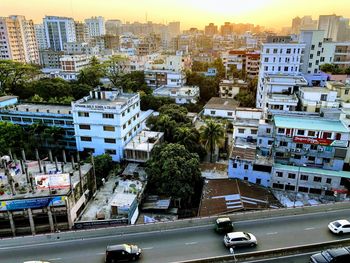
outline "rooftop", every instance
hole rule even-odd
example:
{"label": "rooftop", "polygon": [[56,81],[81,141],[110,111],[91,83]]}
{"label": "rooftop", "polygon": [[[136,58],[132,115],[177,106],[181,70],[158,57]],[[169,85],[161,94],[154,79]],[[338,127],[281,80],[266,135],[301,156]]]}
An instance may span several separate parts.
{"label": "rooftop", "polygon": [[162,132],[148,131],[144,130],[139,133],[126,145],[124,149],[127,150],[150,151],[153,149],[154,145],[156,145],[159,141],[164,135],[164,133]]}
{"label": "rooftop", "polygon": [[270,191],[263,187],[236,179],[217,179],[213,180],[206,180],[203,189],[201,204],[199,210],[199,216],[221,215],[238,211],[247,210],[257,210],[282,207],[280,204],[275,198]]}
{"label": "rooftop", "polygon": [[303,167],[296,166],[284,165],[276,163],[277,164],[274,164],[275,169],[298,172],[300,168],[300,172],[303,173],[308,173],[320,175],[331,176],[338,177],[342,177],[350,179],[350,172],[345,171],[341,171],[327,170],[319,168]]}
{"label": "rooftop", "polygon": [[229,110],[234,110],[239,106],[239,102],[233,99],[228,99],[216,97],[212,97],[206,104],[204,107],[206,109],[210,109]]}
{"label": "rooftop", "polygon": [[245,147],[241,146],[234,146],[232,149],[230,157],[233,158],[239,159],[248,160],[254,161],[256,158],[256,148]]}
{"label": "rooftop", "polygon": [[21,103],[23,104],[17,104],[9,108],[8,109],[8,110],[13,111],[23,112],[40,113],[63,114],[67,114],[71,115],[72,106],[57,105],[55,104],[25,103]]}
{"label": "rooftop", "polygon": [[18,98],[17,96],[1,96],[0,98],[0,102],[1,102],[13,99]]}
{"label": "rooftop", "polygon": [[327,93],[332,92],[332,91],[324,87],[301,87],[300,90],[306,92],[312,92],[323,93]]}
{"label": "rooftop", "polygon": [[276,127],[296,129],[310,130],[321,131],[326,131],[341,132],[339,133],[345,132],[349,132],[348,128],[339,120],[328,120],[320,118],[295,117],[291,116],[274,116],[274,120],[275,124]]}

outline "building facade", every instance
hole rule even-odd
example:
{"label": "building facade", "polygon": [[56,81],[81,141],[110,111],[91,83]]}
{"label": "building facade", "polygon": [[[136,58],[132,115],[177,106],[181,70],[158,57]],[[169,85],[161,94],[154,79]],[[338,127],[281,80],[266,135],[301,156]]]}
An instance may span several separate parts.
{"label": "building facade", "polygon": [[101,36],[106,34],[105,23],[105,21],[103,17],[101,16],[97,17],[92,17],[88,19],[85,19],[85,24],[86,24],[89,37],[96,37]]}

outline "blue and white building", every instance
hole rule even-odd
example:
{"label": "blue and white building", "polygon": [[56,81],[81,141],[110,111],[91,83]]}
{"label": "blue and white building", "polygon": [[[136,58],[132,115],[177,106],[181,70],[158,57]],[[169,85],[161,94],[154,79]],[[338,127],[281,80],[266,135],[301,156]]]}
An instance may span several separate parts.
{"label": "blue and white building", "polygon": [[78,151],[84,151],[91,152],[95,155],[100,155],[106,153],[110,154],[114,161],[120,161],[123,157],[123,151],[124,147],[142,128],[142,121],[140,107],[140,99],[139,94],[122,93],[119,91],[108,91],[96,90],[89,93],[90,95],[72,103],[72,109],[77,147]]}

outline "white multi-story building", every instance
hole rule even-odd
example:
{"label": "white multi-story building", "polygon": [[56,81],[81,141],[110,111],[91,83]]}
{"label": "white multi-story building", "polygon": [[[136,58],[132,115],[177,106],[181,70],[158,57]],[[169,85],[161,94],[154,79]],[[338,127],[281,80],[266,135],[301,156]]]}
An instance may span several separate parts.
{"label": "white multi-story building", "polygon": [[301,69],[303,73],[316,74],[320,72],[320,65],[327,63],[333,63],[333,60],[335,48],[334,42],[329,41],[329,39],[324,39],[325,31],[323,30],[302,30],[300,34],[299,42],[305,44],[304,52],[302,60],[303,60],[303,64],[301,65]]}
{"label": "white multi-story building", "polygon": [[86,42],[67,42],[69,43],[64,43],[64,51],[66,55],[81,55],[83,54],[92,56],[100,54],[99,53],[99,47],[97,46],[91,46]]}
{"label": "white multi-story building", "polygon": [[95,37],[102,36],[106,34],[105,23],[105,21],[103,17],[101,16],[97,17],[92,17],[88,19],[85,19],[85,23],[87,27],[89,37]]}
{"label": "white multi-story building", "polygon": [[138,94],[128,94],[117,91],[97,91],[90,92],[90,95],[72,103],[72,109],[77,147],[78,151],[84,151],[91,152],[96,155],[107,153],[111,155],[114,161],[120,161],[123,157],[123,150],[125,145],[142,129],[140,115],[140,98]]}
{"label": "white multi-story building", "polygon": [[1,38],[0,45],[0,59],[8,59],[20,62],[29,63],[39,64],[39,55],[38,46],[36,40],[33,21],[31,20],[26,20],[24,16],[11,16],[9,17],[0,17],[0,34]]}
{"label": "white multi-story building", "polygon": [[189,86],[173,87],[163,86],[154,90],[153,93],[154,96],[163,97],[167,97],[175,99],[175,103],[180,104],[186,104],[191,103],[195,104],[199,101],[200,93],[199,87],[195,86]]}
{"label": "white multi-story building", "polygon": [[308,112],[320,112],[321,109],[326,108],[339,108],[339,103],[337,100],[337,92],[326,88],[318,87],[304,87],[299,90],[300,101],[301,103],[302,110]]}
{"label": "white multi-story building", "polygon": [[47,41],[45,31],[44,25],[42,24],[35,24],[34,27],[36,39],[37,41],[38,49],[41,50],[47,49]]}
{"label": "white multi-story building", "polygon": [[71,42],[76,42],[76,37],[75,24],[73,18],[64,17],[50,16],[46,16],[43,20],[45,31],[47,43],[47,47],[56,51],[62,51],[64,43]]}
{"label": "white multi-story building", "polygon": [[258,82],[256,102],[256,108],[266,108],[266,97],[269,93],[269,89],[265,87],[264,82],[267,74],[275,74],[290,75],[294,76],[299,74],[301,64],[302,64],[301,58],[302,54],[305,44],[296,43],[283,39],[284,41],[278,39],[275,41],[273,40],[268,43],[263,44],[262,49],[260,61],[260,68]]}

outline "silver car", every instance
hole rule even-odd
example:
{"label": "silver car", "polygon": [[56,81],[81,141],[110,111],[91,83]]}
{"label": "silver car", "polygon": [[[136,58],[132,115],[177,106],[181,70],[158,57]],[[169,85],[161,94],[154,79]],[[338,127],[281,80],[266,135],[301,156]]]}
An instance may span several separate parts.
{"label": "silver car", "polygon": [[224,243],[226,247],[231,247],[246,246],[250,246],[252,247],[257,245],[257,240],[255,236],[253,234],[244,232],[233,232],[226,234],[224,238]]}

